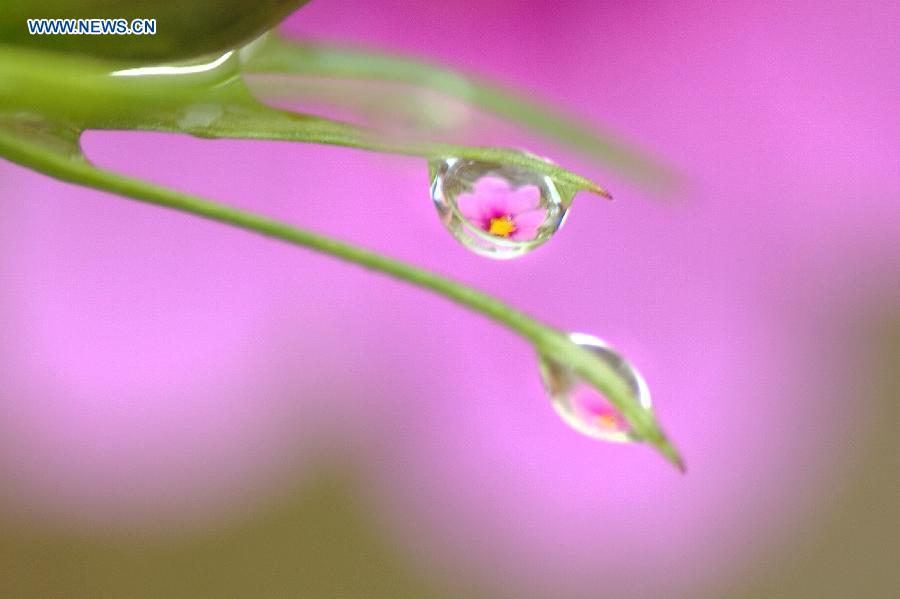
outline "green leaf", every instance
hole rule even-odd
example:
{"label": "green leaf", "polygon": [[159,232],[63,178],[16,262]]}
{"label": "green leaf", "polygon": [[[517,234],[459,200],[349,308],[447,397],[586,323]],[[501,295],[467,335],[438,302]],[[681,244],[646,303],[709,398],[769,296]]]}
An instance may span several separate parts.
{"label": "green leaf", "polygon": [[[48,50],[146,62],[180,60],[228,50],[244,44],[272,27],[309,0],[130,0],[123,2],[104,0],[1,0],[0,5],[0,42],[42,50]],[[26,21],[33,18],[151,18],[157,21],[156,35],[29,35]]]}
{"label": "green leaf", "polygon": [[[539,354],[550,356],[557,362],[566,365],[605,395],[622,414],[637,434],[679,468],[683,467],[679,454],[663,433],[651,412],[645,411],[634,399],[627,385],[612,368],[592,353],[575,344],[563,333],[546,325],[484,293],[434,273],[327,236],[316,234],[267,217],[100,169],[59,149],[67,146],[71,140],[71,130],[68,125],[45,122],[38,127],[44,132],[40,141],[30,135],[31,128],[0,127],[0,155],[8,160],[58,179],[132,198],[145,203],[175,210],[219,222],[335,257],[390,276],[443,296],[506,327],[531,343]],[[61,132],[59,144],[51,143],[46,139],[54,131]]]}
{"label": "green leaf", "polygon": [[644,152],[596,126],[527,98],[524,92],[513,91],[479,78],[415,59],[369,50],[358,50],[332,45],[292,41],[273,34],[259,41],[247,55],[243,70],[249,74],[292,74],[300,76],[385,81],[413,85],[436,91],[463,102],[480,108],[542,135],[566,147],[576,150],[637,182],[664,192],[676,183],[677,177],[672,169]]}
{"label": "green leaf", "polygon": [[320,117],[289,112],[265,106],[252,96],[240,75],[238,54],[230,52],[214,59],[174,66],[130,67],[98,60],[7,48],[0,56],[0,80],[8,84],[0,87],[0,110],[29,110],[77,124],[81,129],[106,129],[180,132],[209,138],[262,139],[327,144],[434,159],[453,156],[487,162],[513,164],[551,177],[566,194],[567,203],[578,190],[586,190],[608,197],[608,192],[595,182],[538,157],[513,149],[462,146],[444,143],[388,138],[363,128]]}
{"label": "green leaf", "polygon": [[[293,141],[341,146],[374,151],[423,157],[431,161],[450,156],[498,164],[511,164],[550,176],[561,189],[568,190],[567,201],[579,190],[586,190],[610,198],[607,191],[594,182],[543,159],[514,149],[464,146],[444,143],[386,139],[371,131],[352,125],[311,115],[278,110],[250,100],[244,102],[199,105],[175,114],[150,114],[148,119],[132,118],[127,128],[159,131],[182,132],[206,138],[220,138]],[[89,123],[90,128],[101,129],[120,124],[94,120]]]}

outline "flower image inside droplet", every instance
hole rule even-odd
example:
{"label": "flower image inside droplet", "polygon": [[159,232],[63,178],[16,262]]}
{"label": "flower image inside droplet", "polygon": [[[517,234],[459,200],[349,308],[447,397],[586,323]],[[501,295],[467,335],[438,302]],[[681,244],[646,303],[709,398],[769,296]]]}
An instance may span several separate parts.
{"label": "flower image inside droplet", "polygon": [[[614,442],[627,442],[639,440],[623,416],[602,393],[585,382],[567,367],[547,357],[541,357],[540,368],[545,387],[555,410],[566,423],[577,431],[594,438]],[[644,410],[651,410],[650,393],[642,376],[626,359],[600,339],[589,335],[574,333],[570,337],[573,342],[597,355],[616,373],[620,375],[631,391],[634,398]]]}
{"label": "flower image inside droplet", "polygon": [[511,165],[495,164],[456,158],[448,158],[431,164],[433,176],[431,195],[442,221],[447,228],[464,246],[477,253],[496,258],[510,258],[519,256],[546,242],[563,224],[567,210],[556,186],[550,177]]}
{"label": "flower image inside droplet", "polygon": [[464,218],[492,236],[519,241],[527,241],[536,238],[538,227],[546,220],[547,210],[541,206],[541,190],[535,185],[526,185],[516,189],[505,179],[493,174],[489,174],[484,176],[475,183],[471,193],[463,193],[457,199],[457,207]]}

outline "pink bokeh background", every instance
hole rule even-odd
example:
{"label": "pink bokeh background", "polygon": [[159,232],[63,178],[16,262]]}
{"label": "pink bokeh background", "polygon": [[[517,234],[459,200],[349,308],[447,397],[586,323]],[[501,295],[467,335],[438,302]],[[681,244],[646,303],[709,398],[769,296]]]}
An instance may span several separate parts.
{"label": "pink bokeh background", "polygon": [[349,3],[319,0],[286,21],[290,35],[405,51],[508,82],[651,148],[684,173],[687,184],[675,199],[661,200],[598,166],[534,138],[527,147],[584,171],[612,189],[616,203],[580,195],[560,235],[521,261],[497,263],[467,253],[443,230],[428,196],[427,171],[422,161],[297,144],[209,141],[159,134],[90,133],[85,151],[104,166],[262,212],[390,254],[477,286],[556,326],[599,335],[629,355],[647,378],[660,417],[687,457],[688,475],[682,477],[644,447],[603,445],[574,433],[561,424],[543,395],[533,352],[520,339],[443,300],[324,257],[187,217],[61,184],[3,163],[0,167],[0,471],[7,507],[90,528],[195,527],[241,516],[325,452],[348,454],[360,461],[384,529],[422,563],[448,575],[483,580],[511,594],[621,592],[685,597],[746,572],[821,508],[853,460],[852,438],[866,427],[867,398],[852,395],[859,364],[853,326],[859,311],[900,306],[900,6],[895,3],[594,3],[498,2],[411,3],[395,0]]}

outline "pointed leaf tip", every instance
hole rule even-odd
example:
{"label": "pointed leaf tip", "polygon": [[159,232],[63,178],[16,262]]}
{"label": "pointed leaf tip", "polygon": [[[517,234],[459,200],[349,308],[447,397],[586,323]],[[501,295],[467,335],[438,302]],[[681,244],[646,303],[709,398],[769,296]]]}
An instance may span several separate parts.
{"label": "pointed leaf tip", "polygon": [[683,458],[676,448],[671,443],[667,438],[663,437],[654,444],[659,452],[662,454],[665,459],[678,469],[681,474],[686,474],[686,464]]}

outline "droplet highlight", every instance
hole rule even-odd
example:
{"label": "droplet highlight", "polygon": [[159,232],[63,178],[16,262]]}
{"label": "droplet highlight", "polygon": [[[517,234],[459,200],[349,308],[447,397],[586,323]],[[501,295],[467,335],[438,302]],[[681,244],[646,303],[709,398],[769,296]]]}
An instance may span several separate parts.
{"label": "droplet highlight", "polygon": [[461,244],[477,254],[499,259],[518,257],[540,246],[552,237],[565,221],[567,210],[559,190],[550,177],[513,165],[488,163],[460,158],[447,158],[430,164],[432,175],[431,195],[443,224]]}
{"label": "droplet highlight", "polygon": [[[568,367],[543,355],[540,360],[541,375],[552,405],[563,421],[580,433],[600,440],[612,442],[631,442],[641,440],[632,431],[630,426],[624,417],[602,393],[584,381]],[[579,346],[589,350],[606,363],[614,372],[618,374],[630,389],[634,398],[644,410],[650,411],[652,407],[650,393],[644,379],[633,365],[604,341],[594,336],[578,333],[570,334],[570,339]]]}

